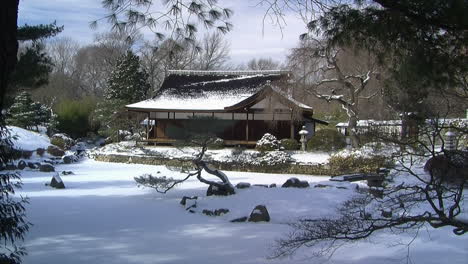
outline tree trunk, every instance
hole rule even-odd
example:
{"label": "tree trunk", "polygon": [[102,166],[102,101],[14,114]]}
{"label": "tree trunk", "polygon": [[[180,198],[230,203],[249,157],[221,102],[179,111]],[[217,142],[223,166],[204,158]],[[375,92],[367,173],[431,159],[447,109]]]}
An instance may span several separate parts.
{"label": "tree trunk", "polygon": [[349,117],[348,126],[349,136],[351,140],[352,146],[353,148],[357,148],[360,146],[360,142],[359,137],[357,133],[357,124],[358,120],[356,116],[351,116]]}
{"label": "tree trunk", "polygon": [[0,118],[3,124],[3,115],[1,112],[4,107],[4,101],[10,76],[13,71],[17,61],[17,52],[18,48],[17,35],[17,21],[19,0],[2,1],[2,8],[0,8],[0,27],[3,31],[0,35]]}

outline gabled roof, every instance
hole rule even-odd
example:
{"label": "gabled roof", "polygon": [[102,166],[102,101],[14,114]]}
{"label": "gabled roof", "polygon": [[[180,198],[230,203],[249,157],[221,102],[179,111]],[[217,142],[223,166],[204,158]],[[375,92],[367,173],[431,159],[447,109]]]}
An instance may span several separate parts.
{"label": "gabled roof", "polygon": [[238,105],[243,102],[247,103],[254,99],[263,96],[267,88],[272,91],[283,96],[289,104],[295,104],[303,109],[313,110],[309,106],[299,103],[276,88],[283,83],[286,83],[290,76],[290,72],[286,71],[169,71],[169,75],[165,79],[160,90],[153,98],[125,106],[130,110],[137,111],[160,110],[171,110],[182,111],[186,110],[209,111],[219,111],[234,110],[233,106]]}

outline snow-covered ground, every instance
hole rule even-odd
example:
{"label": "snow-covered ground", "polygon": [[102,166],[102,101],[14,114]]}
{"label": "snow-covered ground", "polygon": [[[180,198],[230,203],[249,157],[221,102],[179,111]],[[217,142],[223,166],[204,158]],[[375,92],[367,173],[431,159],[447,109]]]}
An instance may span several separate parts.
{"label": "snow-covered ground", "polygon": [[[205,197],[206,185],[192,179],[164,195],[149,189],[138,188],[132,178],[145,173],[177,177],[182,175],[161,166],[109,163],[85,160],[80,163],[56,166],[57,171],[73,171],[75,175],[60,175],[67,188],[62,190],[52,189],[44,185],[54,174],[26,170],[22,172],[24,187],[18,194],[28,196],[31,202],[27,207],[28,220],[34,224],[27,236],[25,242],[29,255],[24,258],[24,263],[70,264],[77,263],[136,263],[140,264],[167,263],[328,263],[362,264],[406,263],[407,248],[390,245],[410,242],[413,238],[410,234],[392,235],[385,232],[378,233],[370,240],[357,243],[339,249],[330,260],[322,259],[310,259],[311,249],[303,249],[291,258],[268,260],[274,240],[287,234],[290,229],[285,223],[301,216],[319,217],[333,214],[333,210],[342,202],[354,194],[355,184],[327,182],[327,177],[297,175],[293,176],[311,182],[312,186],[319,182],[332,187],[299,189],[256,187],[238,190],[236,195],[225,197]],[[455,237],[448,228],[436,229],[422,230],[410,247],[411,263],[468,263],[468,236]],[[233,183],[248,182],[255,184],[281,184],[292,175],[281,175],[239,172],[226,172]],[[231,211],[224,216],[214,217],[188,213],[179,203],[183,195],[199,195],[198,210],[227,208]],[[265,204],[272,218],[270,223],[230,223],[231,219],[248,215],[257,204]]]}
{"label": "snow-covered ground", "polygon": [[31,131],[21,128],[13,126],[7,126],[8,131],[10,132],[11,140],[16,149],[20,150],[29,151],[34,151],[38,149],[38,148],[42,148],[47,149],[47,147],[51,145],[50,140],[47,136],[36,132]]}

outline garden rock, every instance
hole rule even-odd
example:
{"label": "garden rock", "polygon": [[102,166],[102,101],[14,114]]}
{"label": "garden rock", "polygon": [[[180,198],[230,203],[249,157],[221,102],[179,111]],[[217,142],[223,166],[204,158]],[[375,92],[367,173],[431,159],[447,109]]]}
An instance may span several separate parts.
{"label": "garden rock", "polygon": [[306,181],[302,181],[297,178],[294,177],[289,179],[282,185],[282,188],[307,188],[310,186],[308,182]]}
{"label": "garden rock", "polygon": [[36,169],[40,167],[40,163],[36,162],[28,162],[27,164],[29,168],[34,169]]}
{"label": "garden rock", "polygon": [[8,164],[5,166],[5,170],[16,170],[17,168],[17,166],[13,164]]}
{"label": "garden rock", "polygon": [[66,154],[65,153],[63,150],[56,146],[51,145],[51,146],[48,147],[47,150],[48,153],[53,156],[60,157]]}
{"label": "garden rock", "polygon": [[211,210],[205,209],[201,212],[204,214],[210,216],[220,216],[229,212],[229,209],[228,209],[220,208],[222,209],[217,209],[213,211]]}
{"label": "garden rock", "polygon": [[40,171],[43,172],[54,172],[55,170],[54,166],[53,166],[50,164],[41,164],[39,168]]}
{"label": "garden rock", "polygon": [[49,185],[54,188],[59,189],[64,189],[65,187],[65,186],[61,178],[57,172],[52,178],[50,183]]}
{"label": "garden rock", "polygon": [[213,196],[211,195],[220,196],[225,196],[235,194],[229,188],[223,187],[219,187],[214,185],[210,185],[207,190],[206,196]]}
{"label": "garden rock", "polygon": [[71,171],[62,171],[62,175],[70,175],[75,174]]}
{"label": "garden rock", "polygon": [[313,188],[324,188],[331,187],[329,185],[321,184],[317,184],[313,186],[315,187]]}
{"label": "garden rock", "polygon": [[180,204],[184,206],[186,206],[187,202],[187,200],[197,200],[198,198],[197,196],[193,196],[189,197],[188,196],[184,196],[181,201]]}
{"label": "garden rock", "polygon": [[244,182],[238,182],[240,183],[236,184],[236,188],[239,189],[243,189],[248,188],[252,185],[250,183]]}
{"label": "garden rock", "polygon": [[241,218],[237,218],[230,221],[231,222],[246,222],[248,219],[248,217],[239,217]]}
{"label": "garden rock", "polygon": [[250,215],[248,219],[249,222],[268,222],[270,221],[270,217],[267,209],[266,206],[262,205],[257,205],[253,210]]}
{"label": "garden rock", "polygon": [[387,211],[388,210],[382,210],[381,214],[383,218],[384,217],[387,218],[391,218],[392,216],[392,212],[391,210]]}
{"label": "garden rock", "polygon": [[269,185],[269,188],[275,188],[278,186],[274,183],[273,183]]}
{"label": "garden rock", "polygon": [[38,148],[36,151],[36,152],[39,156],[43,156],[45,152],[45,149],[43,148]]}
{"label": "garden rock", "polygon": [[63,157],[63,162],[66,164],[70,164],[74,162],[77,162],[78,161],[78,157],[74,155],[67,155]]}
{"label": "garden rock", "polygon": [[23,160],[20,160],[18,163],[17,168],[18,166],[18,169],[22,170],[26,168],[27,167],[27,163]]}

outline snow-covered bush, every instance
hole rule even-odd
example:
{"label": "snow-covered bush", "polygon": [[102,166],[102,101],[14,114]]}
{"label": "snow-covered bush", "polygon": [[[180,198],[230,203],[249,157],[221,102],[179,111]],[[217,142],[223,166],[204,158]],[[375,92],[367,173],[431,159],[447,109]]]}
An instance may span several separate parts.
{"label": "snow-covered bush", "polygon": [[215,138],[211,140],[210,140],[207,145],[208,149],[220,149],[224,148],[224,140],[220,138]]}
{"label": "snow-covered bush", "polygon": [[279,142],[276,137],[268,133],[266,133],[258,142],[257,140],[256,149],[263,152],[264,151],[271,151],[278,150],[280,146]]}
{"label": "snow-covered bush", "polygon": [[286,152],[282,151],[270,151],[272,152],[268,152],[264,155],[252,161],[252,164],[257,165],[263,165],[272,166],[282,164],[289,163],[293,160],[291,156]]}
{"label": "snow-covered bush", "polygon": [[376,173],[379,168],[386,167],[392,167],[392,162],[387,157],[383,156],[364,156],[352,154],[353,155],[342,156],[344,155],[332,155],[329,160],[329,165],[331,174],[336,175],[346,174],[353,173]]}
{"label": "snow-covered bush", "polygon": [[317,131],[316,131],[315,135],[308,141],[307,146],[308,151],[335,151],[346,147],[345,137],[335,129],[322,129]]}
{"label": "snow-covered bush", "polygon": [[295,139],[285,138],[280,140],[280,145],[286,150],[298,150],[300,146],[300,145]]}
{"label": "snow-covered bush", "polygon": [[35,102],[31,99],[31,95],[25,91],[18,94],[15,98],[15,102],[8,110],[6,122],[11,125],[29,129],[35,128],[37,132],[39,126],[43,126],[48,128],[52,125],[50,123],[54,116],[50,108],[38,102]]}
{"label": "snow-covered bush", "polygon": [[71,138],[65,134],[61,133],[57,133],[59,134],[55,134],[50,138],[51,144],[52,144],[66,150],[70,149],[75,143],[75,141]]}

